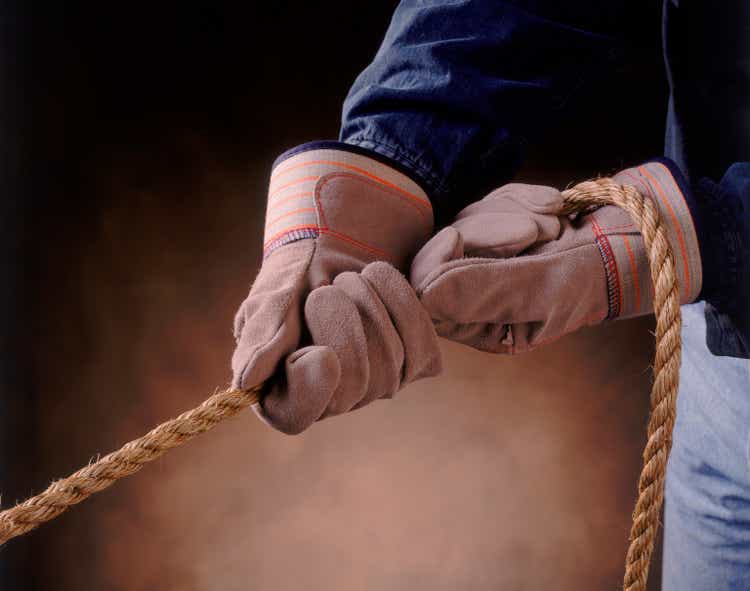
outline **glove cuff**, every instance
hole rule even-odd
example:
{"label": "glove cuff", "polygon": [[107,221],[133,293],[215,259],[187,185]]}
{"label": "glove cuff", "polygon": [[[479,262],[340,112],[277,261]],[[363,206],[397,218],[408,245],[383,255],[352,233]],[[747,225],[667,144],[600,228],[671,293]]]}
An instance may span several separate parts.
{"label": "glove cuff", "polygon": [[366,252],[371,260],[386,260],[399,267],[405,255],[404,250],[414,251],[432,234],[433,214],[429,199],[419,184],[398,167],[385,162],[385,158],[358,147],[339,142],[328,141],[304,144],[284,153],[275,161],[270,180],[264,237],[264,257],[283,245],[302,239],[325,236]]}
{"label": "glove cuff", "polygon": [[[614,180],[622,184],[635,186],[643,196],[648,197],[657,205],[666,230],[668,240],[673,250],[680,293],[680,299],[683,304],[695,301],[700,293],[703,279],[703,271],[699,239],[699,222],[693,196],[678,167],[670,160],[662,158],[623,170],[614,176]],[[608,282],[612,275],[617,279],[618,285],[610,286],[610,294],[619,293],[623,296],[618,316],[627,317],[639,311],[628,309],[627,302],[635,299],[627,297],[627,289],[639,283],[633,280],[634,275],[643,275],[649,261],[639,259],[646,256],[644,248],[642,256],[635,258],[625,239],[621,245],[619,241],[612,241],[612,256],[617,272],[608,276]]]}

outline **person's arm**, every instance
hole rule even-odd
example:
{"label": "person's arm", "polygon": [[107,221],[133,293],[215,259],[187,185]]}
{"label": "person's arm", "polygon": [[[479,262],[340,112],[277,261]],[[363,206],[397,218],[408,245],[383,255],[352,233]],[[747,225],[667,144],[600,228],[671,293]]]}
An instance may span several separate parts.
{"label": "person's arm", "polygon": [[344,104],[341,140],[386,156],[414,172],[432,200],[439,221],[446,222],[460,209],[493,187],[508,181],[520,166],[525,142],[548,123],[579,86],[606,71],[623,51],[624,5],[618,2],[506,2],[482,1],[435,2],[405,0],[398,6],[383,42],[372,63],[358,76]]}
{"label": "person's arm", "polygon": [[694,186],[704,230],[701,244],[704,272],[704,283],[700,299],[706,300],[707,344],[713,354],[749,358],[750,354],[750,62],[746,59],[750,52],[750,4],[743,0],[733,0],[717,4],[671,0],[664,4],[664,47],[670,90],[667,120],[665,155],[675,161]]}
{"label": "person's arm", "polygon": [[[341,140],[387,157],[413,173],[432,200],[438,227],[451,220],[458,210],[511,179],[521,163],[524,145],[538,133],[584,82],[591,83],[623,55],[629,42],[626,35],[629,15],[640,17],[638,6],[595,2],[428,2],[402,1],[373,63],[357,78],[344,104]],[[741,328],[740,345],[712,347],[714,353],[747,356],[748,328],[748,307],[736,280],[727,288],[728,277],[738,275],[735,251],[746,251],[748,246],[727,249],[744,230],[737,230],[727,240],[726,217],[716,213],[716,201],[707,202],[700,187],[691,190],[687,187],[673,195],[676,203],[688,198],[684,224],[695,224],[700,252],[693,257],[697,266],[703,258],[703,289],[698,299],[706,299]],[[675,151],[675,138],[668,133],[666,151],[682,165],[675,171],[676,179],[691,171]],[[715,139],[697,160],[719,149],[720,139]],[[726,329],[712,339],[736,337]],[[673,60],[670,82],[676,81]]]}
{"label": "person's arm", "polygon": [[[432,322],[404,277],[412,258],[433,232],[433,203],[445,221],[463,202],[450,194],[455,190],[467,199],[516,171],[524,139],[562,105],[588,72],[602,66],[617,44],[597,6],[579,2],[572,7],[528,2],[522,7],[496,2],[410,2],[401,3],[373,64],[358,78],[344,106],[343,142],[312,142],[287,151],[274,163],[269,189],[264,245],[264,262],[248,296],[235,317],[237,346],[232,359],[234,387],[249,388],[268,381],[265,395],[256,408],[259,416],[281,431],[297,434],[321,418],[344,413],[394,393],[414,380],[435,375],[440,371],[440,355]],[[609,19],[618,12],[608,8]]]}

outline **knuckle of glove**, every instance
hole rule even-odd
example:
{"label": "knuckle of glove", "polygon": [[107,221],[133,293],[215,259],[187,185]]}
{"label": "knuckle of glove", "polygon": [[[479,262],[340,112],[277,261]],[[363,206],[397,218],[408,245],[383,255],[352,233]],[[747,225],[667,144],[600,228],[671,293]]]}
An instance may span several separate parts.
{"label": "knuckle of glove", "polygon": [[279,382],[275,382],[272,388],[262,400],[263,418],[273,427],[289,435],[299,434],[321,417],[328,405],[332,393],[337,387],[341,378],[341,367],[337,356],[330,348],[323,346],[309,346],[294,352],[286,358],[284,366],[284,379]]}
{"label": "knuckle of glove", "polygon": [[483,211],[507,212],[520,211],[526,211],[538,214],[550,214],[557,215],[561,210],[563,203],[562,195],[559,190],[549,186],[518,183],[508,183],[489,193],[484,199],[468,208],[477,207]]}
{"label": "knuckle of glove", "polygon": [[412,286],[401,273],[386,263],[373,263],[364,269],[363,276],[367,278],[385,306],[402,343],[404,352],[404,362],[401,375],[401,386],[415,380],[438,375],[442,370],[442,362],[436,332],[429,315],[420,302]]}
{"label": "knuckle of glove", "polygon": [[360,273],[350,272],[339,274],[331,285],[320,287],[309,294],[305,305],[304,314],[312,345],[287,357],[285,380],[267,395],[263,402],[263,409],[268,420],[273,426],[286,433],[299,433],[317,420],[359,408],[376,399],[392,396],[403,385],[418,378],[436,375],[441,368],[437,337],[429,317],[422,308],[411,287],[402,275],[386,263],[372,263]]}

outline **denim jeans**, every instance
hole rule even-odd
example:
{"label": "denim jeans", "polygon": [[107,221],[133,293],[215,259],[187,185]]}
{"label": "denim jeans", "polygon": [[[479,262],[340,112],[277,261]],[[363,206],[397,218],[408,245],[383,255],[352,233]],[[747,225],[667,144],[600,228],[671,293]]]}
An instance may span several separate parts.
{"label": "denim jeans", "polygon": [[665,509],[663,591],[716,591],[750,589],[750,360],[713,356],[706,347],[705,303],[683,306],[683,356],[673,448],[668,466]]}

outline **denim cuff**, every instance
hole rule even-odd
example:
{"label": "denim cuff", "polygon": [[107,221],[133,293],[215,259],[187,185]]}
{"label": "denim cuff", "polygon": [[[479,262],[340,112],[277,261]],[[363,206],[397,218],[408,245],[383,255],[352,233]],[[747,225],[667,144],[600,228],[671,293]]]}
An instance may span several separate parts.
{"label": "denim cuff", "polygon": [[736,306],[735,297],[739,282],[742,265],[742,243],[741,228],[738,222],[739,212],[734,201],[725,194],[720,185],[704,178],[697,183],[696,188],[702,199],[699,208],[703,233],[699,238],[704,270],[704,282],[699,298],[711,302],[714,306],[731,314]]}
{"label": "denim cuff", "polygon": [[719,300],[727,298],[728,294],[733,294],[738,281],[739,269],[739,228],[736,222],[737,212],[732,211],[731,200],[724,198],[720,186],[704,178],[692,187],[676,163],[669,158],[661,157],[650,160],[662,164],[668,168],[682,192],[690,212],[698,241],[702,271],[702,285],[697,300],[711,301],[723,307]]}
{"label": "denim cuff", "polygon": [[[672,163],[673,173],[681,184],[693,218],[698,238],[702,264],[703,284],[697,300],[706,300],[705,314],[707,325],[707,347],[715,355],[750,358],[750,332],[747,320],[747,289],[743,287],[743,270],[750,262],[748,243],[750,237],[742,223],[743,215],[747,215],[739,199],[720,184],[704,177],[695,183],[691,192],[677,166]],[[668,166],[671,161],[664,160],[664,164]]]}

